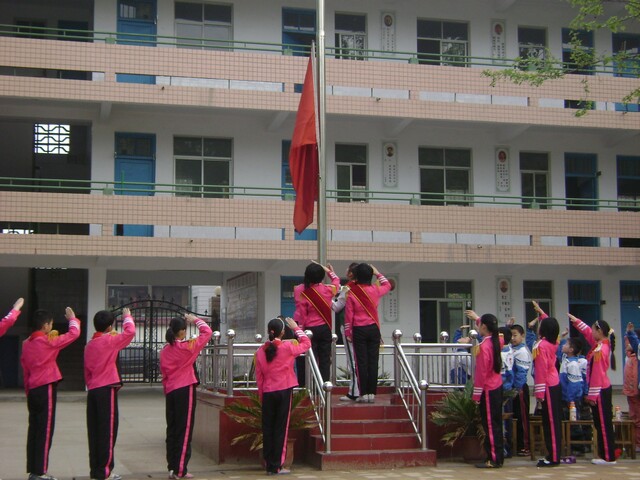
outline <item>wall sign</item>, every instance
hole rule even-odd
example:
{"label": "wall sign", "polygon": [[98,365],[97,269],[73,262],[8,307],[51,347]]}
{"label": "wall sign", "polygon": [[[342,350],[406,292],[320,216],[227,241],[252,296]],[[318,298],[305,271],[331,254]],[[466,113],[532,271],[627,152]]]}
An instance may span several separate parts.
{"label": "wall sign", "polygon": [[509,151],[507,148],[499,147],[495,149],[496,189],[499,192],[507,192],[510,190],[509,155]]}
{"label": "wall sign", "polygon": [[493,19],[491,22],[491,56],[494,60],[494,63],[503,63],[506,58],[506,33],[505,20],[499,20]]}
{"label": "wall sign", "polygon": [[381,15],[381,50],[388,52],[395,52],[396,50],[395,18],[395,13],[387,12],[383,12]]}
{"label": "wall sign", "polygon": [[497,317],[499,325],[504,325],[512,316],[511,283],[511,277],[498,277],[496,282],[497,286]]}
{"label": "wall sign", "polygon": [[392,142],[384,142],[382,148],[383,181],[384,187],[396,187],[398,183],[398,173],[397,150],[397,145]]}

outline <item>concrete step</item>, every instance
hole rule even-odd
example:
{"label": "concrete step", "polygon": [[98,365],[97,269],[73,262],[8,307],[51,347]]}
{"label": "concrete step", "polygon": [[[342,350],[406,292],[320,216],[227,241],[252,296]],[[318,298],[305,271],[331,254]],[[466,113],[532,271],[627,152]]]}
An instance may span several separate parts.
{"label": "concrete step", "polygon": [[312,465],[321,470],[350,470],[354,471],[366,469],[391,469],[407,467],[430,466],[436,466],[437,462],[435,450],[406,449],[404,450],[359,450],[361,451],[354,450],[342,452],[333,452],[329,454],[321,452],[316,452],[308,456],[308,460]]}

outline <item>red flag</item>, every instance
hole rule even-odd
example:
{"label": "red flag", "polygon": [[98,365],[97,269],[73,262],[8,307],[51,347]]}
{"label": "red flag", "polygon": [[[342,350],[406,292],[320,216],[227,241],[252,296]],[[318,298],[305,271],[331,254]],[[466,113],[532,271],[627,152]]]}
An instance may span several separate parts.
{"label": "red flag", "polygon": [[318,143],[316,126],[315,103],[315,93],[313,77],[312,57],[310,56],[296,119],[289,157],[289,166],[296,195],[293,220],[295,231],[300,234],[313,221],[314,209],[314,202],[318,197],[319,166],[318,161]]}

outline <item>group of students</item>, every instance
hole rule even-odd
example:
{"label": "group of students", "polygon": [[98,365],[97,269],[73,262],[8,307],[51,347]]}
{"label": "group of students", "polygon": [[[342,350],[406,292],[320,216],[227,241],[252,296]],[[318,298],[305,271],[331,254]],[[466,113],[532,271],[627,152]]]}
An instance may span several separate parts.
{"label": "group of students", "polygon": [[[333,325],[333,312],[344,312],[344,324],[342,329],[351,377],[351,383],[347,395],[340,400],[371,403],[375,401],[378,373],[379,350],[382,340],[378,315],[378,305],[381,297],[392,289],[392,283],[372,265],[365,263],[352,263],[347,270],[347,284],[341,287],[339,278],[330,264],[325,266],[313,261],[305,269],[303,283],[294,287],[295,312],[293,318],[274,317],[268,324],[267,329],[269,338],[256,354],[256,379],[262,406],[264,464],[268,475],[290,473],[282,466],[286,456],[287,440],[287,426],[290,413],[293,388],[299,385],[294,368],[297,357],[312,348],[323,380],[330,381]],[[311,339],[305,334],[304,329],[312,333]],[[287,336],[295,337],[294,341],[286,341]],[[323,283],[325,276],[329,277],[330,283]],[[287,327],[293,334],[287,335]]]}
{"label": "group of students", "polygon": [[[483,468],[501,468],[505,457],[505,445],[503,407],[512,403],[514,416],[517,420],[518,456],[529,456],[529,396],[527,377],[530,369],[534,380],[534,396],[536,400],[536,412],[540,413],[547,455],[536,463],[538,467],[554,467],[561,463],[562,420],[568,420],[568,405],[575,406],[578,412],[583,401],[590,407],[598,442],[598,456],[591,461],[598,465],[616,464],[615,441],[613,426],[612,386],[607,375],[609,368],[615,369],[615,334],[606,321],[598,320],[590,326],[568,313],[570,323],[581,333],[589,347],[586,356],[582,355],[581,341],[574,337],[560,340],[560,328],[557,319],[548,316],[537,303],[532,302],[538,317],[528,324],[526,335],[523,327],[515,324],[513,319],[504,327],[499,327],[497,318],[491,314],[477,315],[472,309],[464,312],[474,322],[483,341],[478,345],[473,383],[473,398],[479,405],[485,434],[486,462],[476,466]],[[627,359],[625,367],[625,394],[629,397],[630,417],[636,424],[640,423],[640,398],[638,394],[638,339],[631,322],[626,329]],[[513,389],[517,392],[512,401],[504,401],[504,392]],[[640,433],[635,440],[640,447]],[[569,334],[568,327],[562,337]]]}
{"label": "group of students", "polygon": [[[114,464],[114,451],[118,430],[118,392],[122,385],[117,366],[117,358],[120,351],[130,344],[135,335],[135,325],[129,308],[122,308],[122,333],[114,330],[115,315],[105,310],[96,313],[93,320],[95,332],[84,348],[84,373],[87,392],[86,415],[89,453],[90,475],[91,480],[120,480],[121,476],[113,472]],[[68,333],[60,334],[53,329],[53,313],[37,309],[33,314],[31,324],[33,333],[23,342],[21,361],[28,407],[27,470],[30,480],[56,480],[48,473],[49,455],[54,433],[58,383],[63,379],[57,364],[59,352],[79,338],[81,325],[72,308],[67,307],[65,313],[68,323]],[[169,479],[194,477],[186,470],[190,457],[196,402],[195,387],[199,384],[194,366],[197,357],[212,336],[212,331],[205,321],[191,314],[172,318],[166,333],[167,343],[160,353],[160,365],[166,402],[166,456]],[[14,324],[21,312],[24,301],[21,297],[15,303],[11,311],[0,322],[0,337]],[[199,330],[197,338],[187,339],[187,323],[194,323]]]}

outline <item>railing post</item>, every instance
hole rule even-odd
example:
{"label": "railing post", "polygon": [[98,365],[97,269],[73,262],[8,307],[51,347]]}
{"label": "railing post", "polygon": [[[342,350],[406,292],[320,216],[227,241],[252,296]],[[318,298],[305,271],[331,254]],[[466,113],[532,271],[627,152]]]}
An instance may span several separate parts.
{"label": "railing post", "polygon": [[[442,375],[441,379],[441,383],[446,384],[448,379],[447,370],[448,372],[447,363],[447,357],[443,354],[445,354],[447,350],[444,346],[441,350],[442,355],[441,360]],[[449,334],[445,331],[440,332],[440,343],[448,343],[449,339]]]}
{"label": "railing post", "polygon": [[[423,373],[422,364],[420,356],[420,348],[416,347],[414,350],[415,355],[414,362],[414,369],[417,378],[423,378]],[[422,343],[422,336],[419,332],[415,332],[413,336],[414,343]]]}
{"label": "railing post", "polygon": [[333,385],[330,381],[323,382],[323,389],[326,393],[325,398],[326,398],[324,419],[325,419],[325,449],[326,453],[331,453],[331,432],[332,414],[331,416],[332,408],[332,403],[331,394],[333,389]]}
{"label": "railing post", "polygon": [[231,329],[227,331],[227,337],[228,341],[227,346],[227,396],[232,398],[234,389],[233,380],[233,358],[234,354],[233,349],[234,339],[236,335],[235,330]]}
{"label": "railing post", "polygon": [[[307,357],[308,357],[308,352],[305,356],[305,386],[311,393],[313,385],[313,381],[311,378],[312,373],[311,368],[310,362]],[[313,337],[313,333],[309,330],[305,330],[304,332],[311,342]]]}
{"label": "railing post", "polygon": [[472,345],[470,351],[469,349],[470,357],[470,368],[469,372],[475,372],[475,357],[474,353],[476,348],[478,344],[478,333],[475,329],[471,329],[469,332],[469,336],[471,337],[472,341]]}
{"label": "railing post", "polygon": [[211,365],[213,386],[215,391],[218,391],[222,381],[220,377],[219,362],[219,350],[221,334],[219,331],[214,331],[212,336],[213,342],[213,352]]}
{"label": "railing post", "polygon": [[338,338],[337,334],[333,333],[332,335],[331,352],[331,376],[330,380],[333,385],[337,385],[337,361],[336,357],[337,351],[337,342]]}
{"label": "railing post", "polygon": [[427,392],[428,384],[426,380],[420,380],[419,384],[421,399],[421,413],[420,411],[421,423],[420,427],[421,433],[421,450],[427,450],[427,410],[426,406],[427,400]]}
{"label": "railing post", "polygon": [[400,372],[400,367],[398,357],[398,347],[401,342],[402,334],[401,330],[397,329],[392,332],[392,337],[394,344],[394,385],[396,389],[399,389],[401,385]]}

